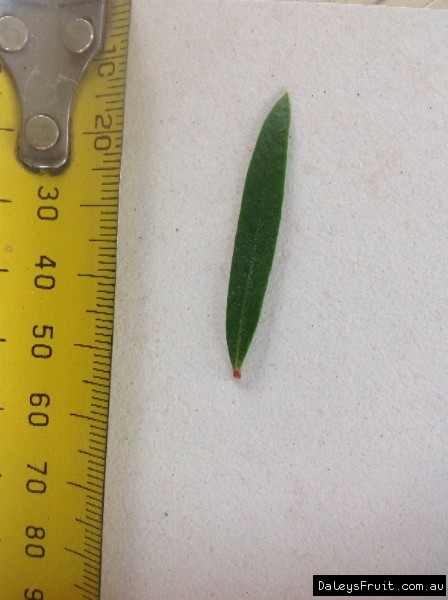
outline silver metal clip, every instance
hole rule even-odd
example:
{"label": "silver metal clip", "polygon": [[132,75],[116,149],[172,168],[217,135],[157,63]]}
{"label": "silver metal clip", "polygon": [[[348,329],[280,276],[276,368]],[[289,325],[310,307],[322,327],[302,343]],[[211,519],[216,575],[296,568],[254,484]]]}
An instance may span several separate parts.
{"label": "silver metal clip", "polygon": [[0,55],[15,82],[21,105],[21,129],[19,137],[19,154],[23,164],[34,170],[59,170],[68,163],[70,152],[70,110],[76,88],[87,66],[102,45],[105,16],[105,0],[0,0]]}

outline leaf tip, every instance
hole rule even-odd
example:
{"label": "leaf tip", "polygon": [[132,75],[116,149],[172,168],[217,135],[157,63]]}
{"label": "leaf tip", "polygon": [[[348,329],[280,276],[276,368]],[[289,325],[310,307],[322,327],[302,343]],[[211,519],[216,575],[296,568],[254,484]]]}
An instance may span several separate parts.
{"label": "leaf tip", "polygon": [[233,377],[236,379],[241,379],[241,372],[239,368],[234,368],[233,371]]}
{"label": "leaf tip", "polygon": [[288,108],[290,111],[291,104],[290,95],[288,90],[284,92],[284,93],[281,97],[278,102],[280,103],[284,103]]}

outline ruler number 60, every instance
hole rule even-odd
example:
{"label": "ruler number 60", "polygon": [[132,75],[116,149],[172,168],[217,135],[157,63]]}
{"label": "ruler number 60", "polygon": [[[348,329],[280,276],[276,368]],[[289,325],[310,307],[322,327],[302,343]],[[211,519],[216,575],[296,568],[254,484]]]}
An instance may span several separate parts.
{"label": "ruler number 60", "polygon": [[50,418],[47,412],[43,412],[43,410],[49,407],[51,402],[49,394],[41,393],[35,393],[30,395],[30,402],[31,406],[41,408],[41,411],[37,412],[33,412],[29,413],[28,417],[28,421],[31,426],[36,427],[44,427],[48,426]]}

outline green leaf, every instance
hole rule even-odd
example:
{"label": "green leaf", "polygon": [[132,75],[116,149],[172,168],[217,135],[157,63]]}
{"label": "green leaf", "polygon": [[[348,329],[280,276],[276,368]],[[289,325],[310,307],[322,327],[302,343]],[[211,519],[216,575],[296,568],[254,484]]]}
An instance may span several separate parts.
{"label": "green leaf", "polygon": [[273,261],[281,216],[285,182],[291,109],[289,96],[286,92],[274,106],[264,122],[255,147],[246,178],[236,236],[228,290],[226,325],[227,343],[235,377],[241,377],[241,368],[257,326]]}

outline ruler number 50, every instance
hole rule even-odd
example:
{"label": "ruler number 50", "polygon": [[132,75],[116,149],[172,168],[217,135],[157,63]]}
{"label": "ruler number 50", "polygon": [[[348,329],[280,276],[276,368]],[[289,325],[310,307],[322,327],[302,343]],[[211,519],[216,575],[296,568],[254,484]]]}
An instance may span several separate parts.
{"label": "ruler number 50", "polygon": [[[52,346],[48,344],[42,343],[37,343],[32,346],[31,351],[32,357],[39,359],[48,359],[52,356],[53,352]],[[54,331],[54,327],[47,325],[35,325],[33,328],[33,338],[41,338],[43,339],[48,338],[53,339]]]}

